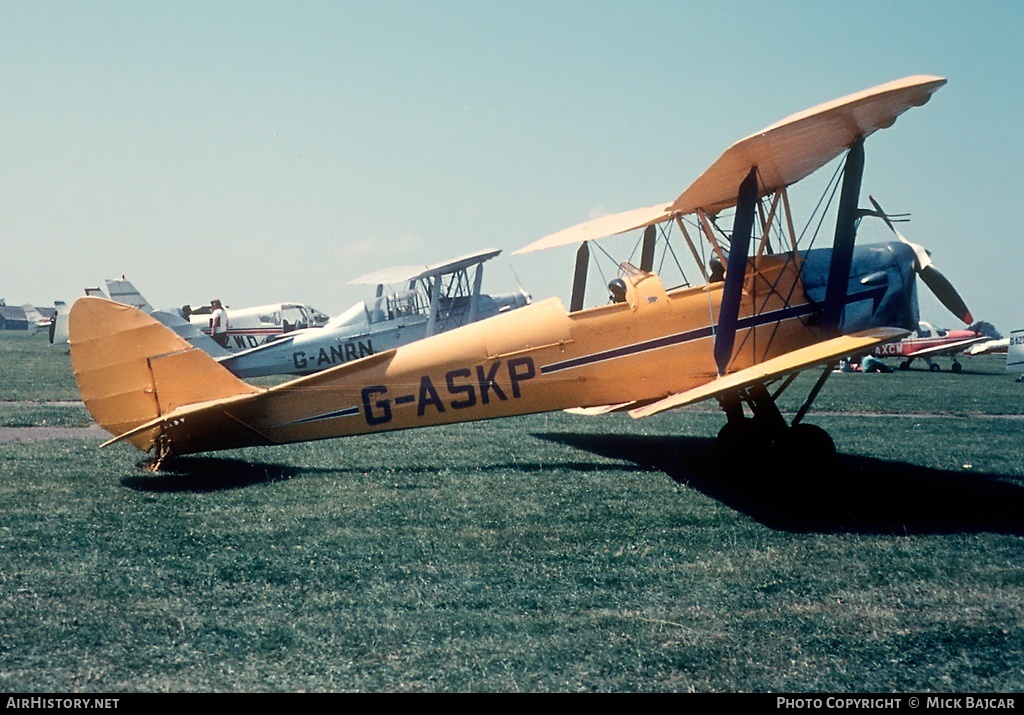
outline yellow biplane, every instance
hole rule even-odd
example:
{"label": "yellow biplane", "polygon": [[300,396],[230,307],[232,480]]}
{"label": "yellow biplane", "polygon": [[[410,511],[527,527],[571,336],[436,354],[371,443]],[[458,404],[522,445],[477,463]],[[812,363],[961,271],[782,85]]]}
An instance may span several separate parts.
{"label": "yellow biplane", "polygon": [[[801,421],[838,359],[905,336],[918,322],[915,282],[921,248],[904,241],[854,246],[857,223],[869,213],[858,208],[865,139],[911,108],[925,103],[946,81],[934,76],[913,76],[860,92],[793,115],[734,144],[673,202],[609,216],[561,231],[521,249],[527,251],[583,242],[569,311],[557,297],[265,390],[245,383],[140,310],[93,297],[80,298],[72,308],[69,328],[74,373],[85,404],[98,423],[119,440],[152,454],[155,467],[170,456],[259,445],[272,445],[568,409],[590,414],[624,411],[639,418],[703,400],[717,399],[728,419],[718,438],[728,444],[766,443],[825,457],[836,447],[824,431]],[[839,193],[833,247],[800,249],[786,188],[846,153],[832,193]],[[621,264],[611,303],[585,309],[582,304],[587,248],[593,239],[644,228],[641,265]],[[666,290],[652,266],[654,240],[675,226],[695,258],[706,248],[725,273],[700,264],[701,283]],[[788,424],[775,402],[797,373],[813,366],[823,370],[803,405]],[[969,314],[951,285],[938,296],[958,316]],[[728,210],[732,212],[731,232],[719,228]]]}

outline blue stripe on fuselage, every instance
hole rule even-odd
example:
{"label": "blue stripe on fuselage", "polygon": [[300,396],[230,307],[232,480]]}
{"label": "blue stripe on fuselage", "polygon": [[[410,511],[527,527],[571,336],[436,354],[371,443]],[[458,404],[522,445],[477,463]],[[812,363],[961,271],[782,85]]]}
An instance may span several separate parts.
{"label": "blue stripe on fuselage", "polygon": [[275,425],[273,427],[281,427],[312,422],[341,417],[355,416],[361,413],[361,408],[357,406],[342,409],[319,415],[313,416]]}
{"label": "blue stripe on fuselage", "polygon": [[[540,374],[548,374],[629,356],[712,337],[715,333],[714,325],[658,338],[542,366]],[[793,319],[814,313],[816,309],[812,304],[807,303],[797,306],[791,306],[770,312],[742,318],[737,323],[737,330],[744,330],[772,323]],[[849,294],[846,301],[848,304],[875,297],[879,293],[884,294],[886,288],[880,287]]]}

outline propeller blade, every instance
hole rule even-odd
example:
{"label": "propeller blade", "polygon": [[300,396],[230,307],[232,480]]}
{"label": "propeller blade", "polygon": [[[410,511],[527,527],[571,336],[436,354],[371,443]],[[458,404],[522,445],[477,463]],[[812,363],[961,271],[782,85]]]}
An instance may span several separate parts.
{"label": "propeller blade", "polygon": [[913,249],[915,257],[915,271],[943,305],[966,324],[974,323],[973,317],[965,302],[950,282],[935,266],[930,257],[929,253],[923,246],[909,241],[894,227],[888,216],[872,195],[869,199],[876,210],[878,215],[894,233],[899,240]]}
{"label": "propeller blade", "polygon": [[[919,244],[912,243],[903,239],[914,251],[916,264],[915,268],[919,273],[933,266],[933,263],[929,253],[924,247]],[[896,233],[900,238],[904,238],[900,234]]]}
{"label": "propeller blade", "polygon": [[886,213],[882,208],[879,203],[875,200],[873,196],[869,195],[869,199],[876,210],[877,214],[886,224],[901,240],[906,241],[899,233],[896,229]]}
{"label": "propeller blade", "polygon": [[929,265],[918,271],[919,276],[943,305],[967,325],[974,322],[972,314],[959,294],[948,279],[933,265]]}

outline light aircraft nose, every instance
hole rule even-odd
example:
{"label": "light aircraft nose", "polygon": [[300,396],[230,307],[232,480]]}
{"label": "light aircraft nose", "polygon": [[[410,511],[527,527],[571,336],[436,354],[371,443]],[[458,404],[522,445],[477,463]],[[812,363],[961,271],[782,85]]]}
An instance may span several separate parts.
{"label": "light aircraft nose", "polygon": [[[907,246],[897,241],[882,243],[859,245],[855,247],[851,267],[846,301],[841,324],[842,332],[847,333],[877,327],[901,327],[912,331],[919,319],[914,277],[914,252]],[[806,252],[803,273],[805,290],[811,301],[820,305],[824,301],[832,249],[815,249]]]}

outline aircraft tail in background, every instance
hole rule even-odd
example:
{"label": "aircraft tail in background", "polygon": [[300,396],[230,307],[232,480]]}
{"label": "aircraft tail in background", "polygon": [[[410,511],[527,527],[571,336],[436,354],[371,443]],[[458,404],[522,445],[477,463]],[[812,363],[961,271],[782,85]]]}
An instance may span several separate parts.
{"label": "aircraft tail in background", "polygon": [[1024,383],[1024,329],[1012,331],[1009,338],[1009,344],[1007,350],[1007,357],[1006,368],[1008,372],[1016,372],[1021,373],[1021,377],[1016,381]]}

